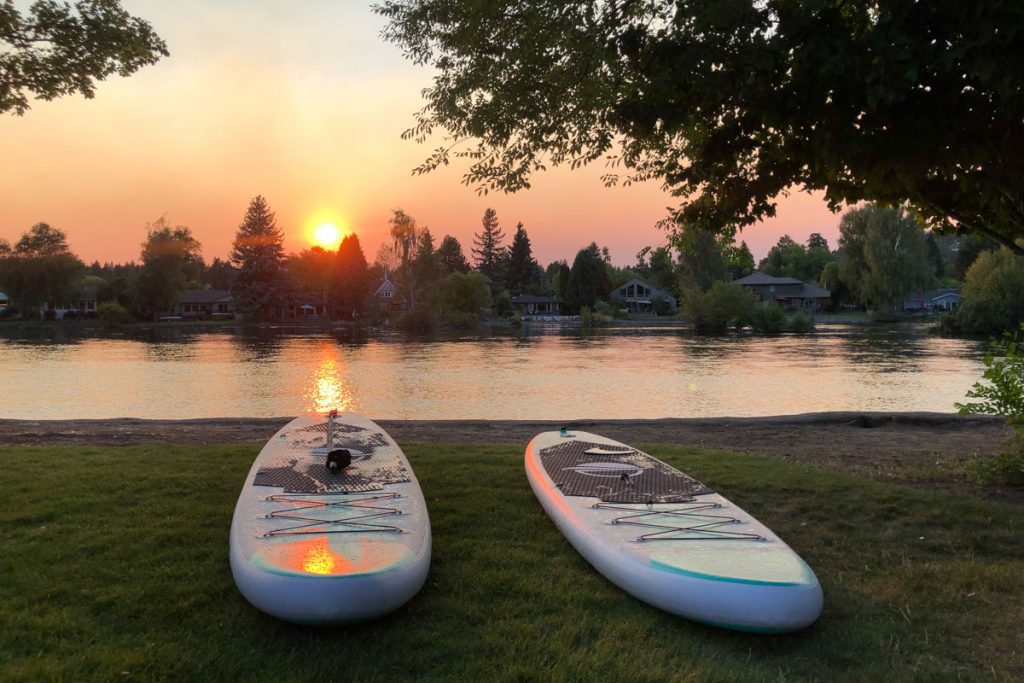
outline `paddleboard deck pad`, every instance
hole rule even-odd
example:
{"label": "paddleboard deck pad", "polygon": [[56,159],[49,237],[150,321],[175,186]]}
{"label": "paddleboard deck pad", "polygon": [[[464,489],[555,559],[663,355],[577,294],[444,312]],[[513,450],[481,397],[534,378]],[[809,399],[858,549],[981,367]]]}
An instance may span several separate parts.
{"label": "paddleboard deck pad", "polygon": [[821,613],[823,599],[818,579],[808,565],[773,532],[736,505],[693,478],[643,452],[607,438],[583,432],[543,432],[527,446],[525,462],[528,480],[542,506],[574,548],[608,579],[637,598],[679,616],[722,627],[753,632],[785,632],[799,630],[813,623]]}
{"label": "paddleboard deck pad", "polygon": [[[372,421],[350,413],[335,417],[311,416],[297,418],[281,429],[260,452],[251,469],[236,506],[230,537],[230,561],[237,587],[252,604],[271,615],[294,622],[313,624],[355,623],[385,614],[405,603],[421,588],[429,569],[431,536],[426,504],[408,461],[392,438]],[[347,466],[328,468],[328,452],[345,448]]]}

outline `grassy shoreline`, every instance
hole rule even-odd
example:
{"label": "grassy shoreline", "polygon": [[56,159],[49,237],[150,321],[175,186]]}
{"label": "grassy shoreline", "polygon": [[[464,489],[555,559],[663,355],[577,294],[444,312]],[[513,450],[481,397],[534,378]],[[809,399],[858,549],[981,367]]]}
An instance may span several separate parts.
{"label": "grassy shoreline", "polygon": [[1024,674],[1024,654],[1019,627],[1024,610],[1024,508],[971,496],[883,483],[858,475],[807,467],[771,458],[653,444],[645,449],[703,480],[772,527],[816,569],[825,591],[825,610],[817,625],[795,635],[766,637],[727,632],[669,616],[626,595],[599,576],[567,545],[533,498],[522,472],[521,447],[454,444],[405,444],[429,504],[435,544],[430,577],[418,597],[389,617],[356,627],[311,629],[283,624],[256,611],[235,591],[227,561],[227,535],[235,500],[258,446],[0,446],[0,480],[8,493],[0,518],[0,680],[208,679],[307,680],[316,678],[462,680],[574,679],[579,680],[854,680],[932,678],[1018,678]]}

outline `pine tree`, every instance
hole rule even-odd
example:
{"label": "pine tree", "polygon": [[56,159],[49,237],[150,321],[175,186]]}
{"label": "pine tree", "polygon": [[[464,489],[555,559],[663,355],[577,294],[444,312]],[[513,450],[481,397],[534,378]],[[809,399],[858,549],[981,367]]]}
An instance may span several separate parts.
{"label": "pine tree", "polygon": [[335,316],[339,318],[356,318],[364,312],[370,293],[369,269],[358,238],[354,233],[345,237],[340,244],[335,258],[334,283],[331,295]]}
{"label": "pine tree", "polygon": [[505,249],[501,244],[504,237],[499,225],[496,213],[493,209],[488,208],[482,217],[483,232],[474,235],[474,245],[472,252],[475,259],[477,269],[491,281],[492,288],[498,283],[502,282],[501,264]]}
{"label": "pine tree", "polygon": [[506,286],[513,295],[521,294],[529,287],[536,268],[536,263],[533,258],[530,240],[521,221],[517,226],[509,254],[509,258],[505,281]]}
{"label": "pine tree", "polygon": [[283,232],[277,227],[275,216],[262,196],[256,196],[250,203],[243,221],[234,239],[231,260],[239,268],[233,292],[238,310],[247,316],[262,318],[275,316],[285,306],[287,291],[287,279],[284,265]]}
{"label": "pine tree", "polygon": [[470,266],[464,255],[461,245],[457,239],[447,234],[442,241],[437,253],[444,275],[450,274],[454,272],[460,272],[465,273],[470,270]]}

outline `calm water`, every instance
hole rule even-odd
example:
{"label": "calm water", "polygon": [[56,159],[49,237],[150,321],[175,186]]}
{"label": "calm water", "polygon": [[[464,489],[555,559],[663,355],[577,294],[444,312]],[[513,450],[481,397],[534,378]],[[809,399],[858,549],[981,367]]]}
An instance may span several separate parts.
{"label": "calm water", "polygon": [[130,417],[167,418],[292,415],[315,409],[349,408],[379,419],[538,419],[751,416],[842,410],[889,411],[951,411],[981,374],[982,343],[932,337],[915,327],[824,326],[817,334],[803,336],[702,338],[667,329],[630,329],[584,334],[576,330],[532,329],[516,335],[416,341],[396,334],[370,338],[286,330],[192,332],[176,329],[138,338],[22,339],[0,337],[0,417],[30,419]]}

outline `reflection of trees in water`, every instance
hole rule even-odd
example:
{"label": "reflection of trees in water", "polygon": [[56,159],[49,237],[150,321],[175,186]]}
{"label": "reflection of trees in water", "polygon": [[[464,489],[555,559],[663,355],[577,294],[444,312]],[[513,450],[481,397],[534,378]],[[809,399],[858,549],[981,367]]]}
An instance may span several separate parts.
{"label": "reflection of trees in water", "polygon": [[869,366],[881,372],[912,372],[920,370],[920,366],[935,356],[936,350],[925,330],[921,328],[904,325],[889,325],[879,324],[852,328],[849,332],[838,337],[840,351],[851,364],[857,366]]}
{"label": "reflection of trees in water", "polygon": [[250,329],[244,329],[232,337],[240,362],[262,363],[276,360],[280,355],[285,342],[286,336],[271,328],[258,327]]}

